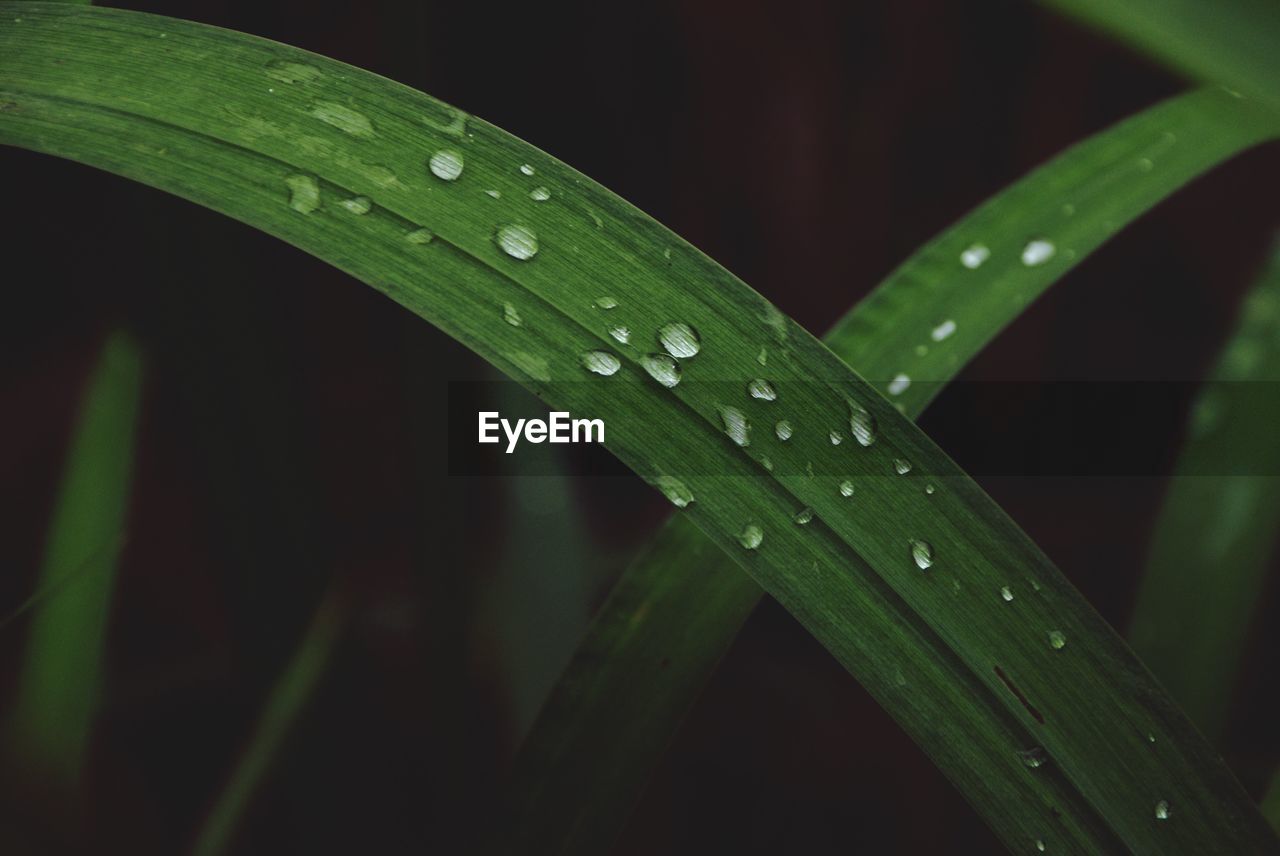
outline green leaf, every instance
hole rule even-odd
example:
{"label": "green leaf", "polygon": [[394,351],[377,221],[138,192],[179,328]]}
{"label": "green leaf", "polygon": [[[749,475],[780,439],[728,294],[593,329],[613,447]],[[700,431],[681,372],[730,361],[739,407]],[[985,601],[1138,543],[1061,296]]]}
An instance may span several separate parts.
{"label": "green leaf", "polygon": [[1206,735],[1215,738],[1222,732],[1249,625],[1277,539],[1280,498],[1280,448],[1271,429],[1280,419],[1280,258],[1278,251],[1244,304],[1237,328],[1194,404],[1186,443],[1181,453],[1158,520],[1129,635],[1133,647]]}
{"label": "green leaf", "polygon": [[[904,371],[914,381],[895,397],[909,416],[917,416],[947,380],[1041,293],[1111,235],[1198,174],[1277,131],[1278,125],[1225,93],[1205,89],[1164,102],[1073,147],[1002,192],[916,253],[832,329],[825,341],[838,356],[889,391],[889,380]],[[725,558],[710,553],[699,530],[677,515],[657,537],[654,546],[627,571],[597,615],[572,664],[553,693],[518,758],[513,787],[514,839],[538,852],[597,853],[616,836],[659,755],[759,597],[760,589]],[[1028,240],[1048,236],[1074,255],[1030,268],[1020,260]],[[969,264],[985,259],[972,271],[960,259],[969,250]]]}
{"label": "green leaf", "polygon": [[[0,139],[116,171],[237,217],[339,266],[431,321],[565,411],[605,421],[610,451],[650,481],[679,478],[695,499],[685,513],[805,625],[904,724],[1008,844],[1024,851],[1038,839],[1057,850],[1254,851],[1275,847],[1274,837],[1230,773],[1118,638],[1016,526],[909,421],[822,345],[724,270],[634,208],[548,156],[495,128],[384,78],[268,41],[178,21],[123,12],[22,5],[22,23],[10,23],[15,4],[0,4]],[[684,361],[682,382],[661,386],[646,372],[646,354],[659,352],[658,331],[675,322],[696,327],[702,350]],[[729,406],[757,425],[749,447],[732,443],[720,425]],[[621,362],[617,373],[601,378],[583,368],[584,354],[607,349]],[[773,402],[747,395],[748,380],[766,376],[778,394]],[[782,444],[768,429],[780,417],[794,422],[794,437]],[[620,347],[607,330],[619,322],[632,328],[631,345]],[[1032,769],[1020,752],[1041,748],[1048,762]],[[1156,820],[1156,804],[1174,804],[1177,822]],[[808,526],[792,522],[801,507],[816,514]],[[913,463],[910,475],[895,474],[895,459]],[[763,346],[769,351],[767,373],[754,361]],[[1069,264],[1065,242],[1049,265]],[[1003,585],[1017,588],[1014,604],[1000,598]],[[827,437],[836,429],[847,438],[837,447]],[[852,480],[856,499],[838,488]]]}
{"label": "green leaf", "polygon": [[45,595],[32,618],[19,682],[7,734],[16,759],[57,788],[69,791],[77,784],[97,707],[102,678],[102,654],[119,551],[122,545],[133,467],[134,441],[142,378],[142,363],[137,345],[129,335],[119,331],[109,337],[86,388],[50,525],[38,587]]}
{"label": "green leaf", "polygon": [[292,658],[274,686],[250,738],[228,781],[199,831],[192,852],[195,856],[214,856],[228,851],[249,803],[280,754],[291,730],[312,699],[321,681],[346,622],[347,607],[341,585],[334,582],[318,607]]}
{"label": "green leaf", "polygon": [[1194,78],[1224,84],[1239,93],[1265,101],[1273,108],[1280,108],[1280,6],[1272,0],[1121,0],[1042,0],[1052,6],[1107,32]]}

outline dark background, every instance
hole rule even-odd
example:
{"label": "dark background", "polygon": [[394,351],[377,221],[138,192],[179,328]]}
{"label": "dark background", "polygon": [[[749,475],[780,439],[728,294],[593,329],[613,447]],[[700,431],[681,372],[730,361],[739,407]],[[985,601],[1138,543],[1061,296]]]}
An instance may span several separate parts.
{"label": "dark background", "polygon": [[[539,694],[610,582],[667,513],[659,497],[632,478],[448,478],[443,458],[448,381],[492,376],[471,354],[381,296],[292,248],[193,206],[78,165],[8,149],[0,153],[6,286],[0,333],[0,613],[30,595],[79,389],[108,329],[124,323],[140,336],[149,358],[137,483],[110,631],[106,693],[89,764],[83,850],[170,854],[186,847],[246,738],[268,691],[331,579],[341,580],[352,616],[327,675],[250,812],[238,842],[242,852],[463,852],[492,818],[497,785]],[[1181,82],[1127,52],[1021,1],[943,0],[527,4],[363,2],[343,8],[301,1],[126,4],[255,33],[332,56],[409,83],[517,134],[596,178],[704,249],[812,330],[822,331],[918,245],[989,195],[1073,142],[1184,87]],[[959,795],[839,666],[774,603],[759,607],[672,746],[619,844],[618,853],[903,853],[989,851],[999,846]],[[1278,151],[1272,147],[1247,154],[1181,192],[1078,267],[965,370],[965,380],[1196,380],[1209,365],[1280,218]],[[1164,481],[1160,478],[983,477],[982,482],[1112,623],[1125,625]],[[1257,623],[1224,752],[1254,794],[1278,759],[1275,622]],[[971,385],[945,393],[921,423],[945,449],[985,449],[1038,429],[1035,410],[1010,401],[988,420]],[[11,694],[25,630],[21,620],[0,629],[0,700]],[[1183,432],[1180,412],[1148,439],[1168,469]],[[593,463],[569,457],[557,471],[587,476]],[[573,546],[529,530],[587,536]],[[1276,615],[1274,585],[1260,611]],[[1081,431],[1082,449],[1106,434]]]}

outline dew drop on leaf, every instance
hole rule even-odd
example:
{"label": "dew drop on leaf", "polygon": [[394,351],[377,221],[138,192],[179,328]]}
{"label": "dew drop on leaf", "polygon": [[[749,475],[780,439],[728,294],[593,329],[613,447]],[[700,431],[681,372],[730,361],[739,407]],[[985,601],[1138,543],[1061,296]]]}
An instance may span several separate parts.
{"label": "dew drop on leaf", "polygon": [[373,124],[367,116],[345,105],[333,102],[318,102],[311,109],[309,115],[316,119],[353,136],[364,138],[371,138],[375,136]]}
{"label": "dew drop on leaf", "polygon": [[598,308],[604,310],[611,310],[615,308],[619,305],[618,301],[614,298],[610,296],[601,296],[594,301],[594,305]]}
{"label": "dew drop on leaf", "polygon": [[1037,239],[1029,242],[1023,250],[1021,256],[1022,263],[1029,267],[1041,265],[1052,259],[1056,252],[1056,246],[1048,240]]}
{"label": "dew drop on leaf", "polygon": [[875,443],[877,438],[878,426],[876,418],[860,404],[854,401],[850,401],[850,426],[854,437],[861,446],[868,447]]}
{"label": "dew drop on leaf", "polygon": [[540,202],[547,201],[550,197],[550,191],[545,187],[541,186],[531,190],[529,196],[533,201]]}
{"label": "dew drop on leaf", "polygon": [[616,373],[621,365],[620,360],[613,354],[599,350],[586,352],[582,357],[582,364],[589,371],[602,376],[610,376]]}
{"label": "dew drop on leaf", "polygon": [[1048,632],[1048,639],[1051,647],[1057,651],[1065,647],[1067,641],[1064,632],[1057,630]]}
{"label": "dew drop on leaf", "polygon": [[957,325],[954,320],[949,319],[944,321],[931,331],[931,338],[936,342],[940,342],[950,337],[956,330]]}
{"label": "dew drop on leaf", "polygon": [[515,259],[523,261],[533,258],[539,250],[537,235],[528,227],[511,224],[498,227],[495,238],[500,248],[508,255]]}
{"label": "dew drop on leaf", "polygon": [[810,508],[806,507],[797,512],[793,517],[794,523],[801,525],[805,525],[811,522],[814,517],[814,511]]}
{"label": "dew drop on leaf", "polygon": [[904,475],[910,472],[912,468],[912,464],[907,460],[903,458],[898,458],[894,460],[894,468],[896,473],[900,475]]}
{"label": "dew drop on leaf", "polygon": [[767,401],[774,401],[777,397],[776,392],[770,383],[766,380],[757,378],[749,382],[747,388],[748,392],[752,398]]}
{"label": "dew drop on leaf", "polygon": [[1036,839],[1038,840],[1035,843],[1036,847],[1039,852],[1046,852],[1046,846],[1043,840]]}
{"label": "dew drop on leaf", "polygon": [[299,174],[293,174],[285,177],[285,182],[290,192],[289,207],[302,214],[309,214],[321,208],[319,186],[315,178],[309,175]]}
{"label": "dew drop on leaf", "polygon": [[448,181],[454,181],[462,174],[464,163],[462,155],[454,150],[440,150],[431,155],[428,164],[431,173],[441,180]]}
{"label": "dew drop on leaf", "polygon": [[725,433],[740,447],[747,447],[750,443],[751,426],[745,415],[738,409],[730,406],[720,407],[720,414]]}
{"label": "dew drop on leaf", "polygon": [[514,327],[518,327],[522,325],[522,319],[516,307],[510,302],[503,303],[503,318],[506,323]]}
{"label": "dew drop on leaf", "polygon": [[791,424],[786,420],[780,420],[775,425],[775,434],[778,439],[785,442],[791,438],[793,434],[793,430]]}
{"label": "dew drop on leaf", "polygon": [[408,242],[421,245],[429,243],[434,239],[434,235],[430,230],[423,228],[413,230],[409,231],[405,234],[405,238]]}
{"label": "dew drop on leaf", "polygon": [[911,556],[918,568],[922,570],[928,570],[934,563],[934,555],[933,548],[928,542],[921,540],[912,540],[910,543]]}
{"label": "dew drop on leaf", "polygon": [[1001,598],[1006,602],[1010,602],[1014,600],[1014,596],[1010,587],[1006,586],[1000,589]]}
{"label": "dew drop on leaf", "polygon": [[1157,820],[1166,820],[1170,818],[1172,813],[1169,802],[1165,800],[1161,800],[1156,803],[1154,813]]}
{"label": "dew drop on leaf", "polygon": [[642,366],[651,377],[663,386],[669,388],[675,387],[681,380],[682,371],[678,363],[667,354],[648,354],[642,360]]}
{"label": "dew drop on leaf", "polygon": [[535,170],[530,164],[524,164],[520,166],[519,170],[523,175],[527,176],[531,176],[535,174]]}
{"label": "dew drop on leaf", "polygon": [[1048,757],[1046,751],[1041,747],[1037,746],[1026,750],[1019,751],[1018,755],[1022,762],[1026,767],[1034,769],[1040,767],[1046,762]]}
{"label": "dew drop on leaf", "polygon": [[968,269],[976,269],[982,265],[990,256],[990,250],[984,245],[979,243],[975,243],[963,251],[960,256],[961,264]]}
{"label": "dew drop on leaf", "polygon": [[313,82],[322,76],[320,70],[310,65],[279,60],[274,60],[266,64],[266,76],[278,81],[289,84]]}
{"label": "dew drop on leaf", "polygon": [[361,196],[358,196],[343,200],[339,203],[343,208],[352,213],[358,215],[363,215],[368,213],[372,207],[372,203],[369,197]]}
{"label": "dew drop on leaf", "polygon": [[679,479],[669,476],[661,476],[656,481],[656,486],[672,504],[679,508],[684,508],[691,504],[695,501],[692,491]]}
{"label": "dew drop on leaf", "polygon": [[890,395],[901,395],[910,386],[911,380],[906,374],[900,373],[889,383],[887,388]]}
{"label": "dew drop on leaf", "polygon": [[832,445],[840,445],[843,440],[843,435],[839,431],[833,430],[829,432],[829,439]]}
{"label": "dew drop on leaf", "polygon": [[665,350],[673,357],[681,359],[691,358],[699,353],[700,347],[700,341],[697,332],[689,325],[682,322],[673,322],[665,325],[658,330],[658,338]]}
{"label": "dew drop on leaf", "polygon": [[757,355],[756,360],[761,366],[767,365],[768,353],[766,348],[762,347]]}
{"label": "dew drop on leaf", "polygon": [[620,343],[625,344],[629,343],[631,333],[628,327],[624,326],[614,326],[609,331],[611,336]]}
{"label": "dew drop on leaf", "polygon": [[758,548],[762,542],[764,537],[762,529],[757,524],[748,524],[742,531],[739,536],[739,540],[743,547],[748,550],[754,550]]}
{"label": "dew drop on leaf", "polygon": [[839,492],[844,497],[851,497],[855,491],[854,483],[850,480],[846,479],[839,486]]}

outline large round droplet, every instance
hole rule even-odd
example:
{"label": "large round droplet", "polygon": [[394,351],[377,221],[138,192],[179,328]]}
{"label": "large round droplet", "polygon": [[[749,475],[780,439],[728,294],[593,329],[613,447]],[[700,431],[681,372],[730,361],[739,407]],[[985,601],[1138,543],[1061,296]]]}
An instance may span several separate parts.
{"label": "large round droplet", "polygon": [[910,543],[910,549],[912,558],[919,569],[926,570],[930,568],[934,563],[934,553],[933,548],[928,542],[921,540],[912,540]]}
{"label": "large round droplet", "polygon": [[861,446],[868,447],[875,443],[878,435],[878,424],[876,418],[860,404],[854,401],[850,401],[850,427],[854,437]]}
{"label": "large round droplet", "polygon": [[432,174],[445,181],[455,181],[463,171],[464,163],[462,155],[454,150],[440,150],[431,155],[428,165]]}
{"label": "large round droplet", "polygon": [[720,414],[725,432],[738,446],[745,447],[750,445],[750,438],[751,426],[745,415],[735,407],[720,407]]}
{"label": "large round droplet", "polygon": [[981,266],[990,256],[990,250],[984,244],[973,244],[962,252],[960,257],[962,265],[966,268],[971,269],[975,269]]}
{"label": "large round droplet", "polygon": [[665,354],[648,354],[642,360],[642,366],[651,377],[665,387],[669,388],[674,387],[680,382],[682,370],[679,364],[672,358]]}
{"label": "large round droplet", "polygon": [[689,325],[682,322],[673,322],[665,325],[659,329],[658,334],[659,341],[667,352],[673,357],[680,359],[686,359],[697,355],[700,350],[700,340],[696,331]]}
{"label": "large round droplet", "polygon": [[1041,265],[1052,259],[1056,252],[1056,247],[1052,242],[1042,239],[1037,239],[1029,242],[1024,249],[1021,256],[1022,263],[1028,267]]}
{"label": "large round droplet", "polygon": [[852,496],[856,490],[853,481],[845,479],[847,480],[842,481],[839,487],[839,491],[842,496],[847,498]]}
{"label": "large round droplet", "polygon": [[499,227],[495,236],[499,247],[508,255],[518,260],[529,260],[538,253],[538,242],[536,234],[530,228],[519,225],[509,224]]}
{"label": "large round droplet", "polygon": [[748,550],[755,550],[761,545],[764,535],[761,527],[755,524],[748,524],[739,535],[739,540],[743,547]]}
{"label": "large round droplet", "polygon": [[620,360],[613,354],[599,350],[587,352],[582,355],[582,364],[589,371],[602,376],[610,376],[616,373],[621,365]]}
{"label": "large round droplet", "polygon": [[767,401],[772,401],[776,400],[777,396],[776,392],[770,383],[766,380],[757,378],[749,382],[747,386],[747,391],[752,398]]}

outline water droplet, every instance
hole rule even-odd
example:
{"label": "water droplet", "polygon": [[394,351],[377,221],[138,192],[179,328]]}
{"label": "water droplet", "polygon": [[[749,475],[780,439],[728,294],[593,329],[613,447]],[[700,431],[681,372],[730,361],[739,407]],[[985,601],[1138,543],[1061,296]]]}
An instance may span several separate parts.
{"label": "water droplet", "polygon": [[776,392],[770,383],[766,380],[757,378],[749,382],[747,386],[748,392],[752,398],[767,401],[774,401],[777,397]]}
{"label": "water droplet", "polygon": [[840,445],[843,440],[843,435],[839,431],[833,430],[829,432],[829,438],[832,445]]}
{"label": "water droplet", "polygon": [[1024,249],[1021,255],[1021,259],[1024,265],[1031,267],[1041,265],[1049,261],[1055,255],[1056,247],[1049,240],[1037,239],[1029,242]]}
{"label": "water droplet", "polygon": [[793,517],[793,521],[799,525],[806,525],[812,521],[814,517],[814,513],[811,508],[805,507],[796,513]]}
{"label": "water droplet", "polygon": [[496,241],[503,252],[515,259],[524,261],[530,259],[537,254],[539,248],[536,234],[526,226],[508,224],[498,228],[496,235]]}
{"label": "water droplet", "polygon": [[604,310],[611,310],[615,308],[619,305],[618,301],[614,298],[609,296],[603,296],[598,298],[594,301],[594,305],[598,308]]}
{"label": "water droplet", "polygon": [[785,442],[790,439],[793,434],[793,430],[791,424],[786,420],[780,420],[775,425],[775,434],[778,439]]}
{"label": "water droplet", "polygon": [[878,426],[876,418],[860,404],[854,401],[850,401],[850,426],[854,437],[861,446],[868,447],[874,444],[877,438]]}
{"label": "water droplet", "polygon": [[936,487],[931,483],[926,485],[924,490],[927,495],[933,495],[936,491]]}
{"label": "water droplet", "polygon": [[266,64],[266,75],[273,79],[287,84],[304,83],[309,83],[319,79],[322,75],[319,69],[309,65],[279,60],[274,60]]}
{"label": "water droplet", "polygon": [[741,411],[733,407],[725,406],[720,408],[720,414],[725,432],[737,445],[744,447],[750,445],[750,438],[751,426],[745,415]]}
{"label": "water droplet", "polygon": [[851,480],[845,479],[839,486],[839,491],[842,496],[847,498],[852,496],[856,490],[854,484]]}
{"label": "water droplet", "polygon": [[921,540],[910,540],[910,546],[911,556],[918,568],[925,570],[929,569],[934,563],[934,555],[933,548],[928,542]]}
{"label": "water droplet", "polygon": [[539,186],[530,191],[529,196],[533,201],[540,202],[547,201],[550,197],[550,192],[545,186]]}
{"label": "water droplet", "polygon": [[941,323],[931,331],[931,338],[936,342],[940,342],[950,337],[956,330],[956,321],[948,319]]}
{"label": "water droplet", "polygon": [[887,389],[890,394],[895,396],[900,395],[907,390],[912,380],[905,374],[900,373],[889,383]]}
{"label": "water droplet", "polygon": [[1044,841],[1037,839],[1035,843],[1037,850],[1041,852],[1046,852],[1046,846]]}
{"label": "water droplet", "polygon": [[546,382],[551,380],[548,362],[544,357],[526,352],[517,352],[508,356],[515,366],[535,380]]}
{"label": "water droplet", "polygon": [[772,471],[774,467],[772,460],[767,456],[761,456],[760,461],[761,465],[768,471]]}
{"label": "water droplet", "polygon": [[491,198],[496,199],[501,199],[501,193],[496,190],[490,189],[483,192]]}
{"label": "water droplet", "polygon": [[363,215],[368,213],[372,207],[372,201],[363,195],[340,201],[341,206],[348,211],[357,215]]}
{"label": "water droplet", "polygon": [[1156,736],[1152,733],[1148,733],[1147,736],[1148,741],[1152,744],[1156,743]]}
{"label": "water droplet", "polygon": [[1005,586],[1000,589],[1001,598],[1006,602],[1010,602],[1014,600],[1014,595],[1009,586]]}
{"label": "water droplet", "polygon": [[1047,752],[1041,747],[1037,746],[1029,749],[1018,752],[1018,756],[1026,767],[1034,769],[1040,767],[1045,764],[1048,759]]}
{"label": "water droplet", "polygon": [[670,262],[672,256],[672,252],[670,248],[665,248],[663,254],[664,259]]}
{"label": "water droplet", "polygon": [[289,207],[302,214],[309,214],[321,208],[319,185],[314,177],[301,174],[293,174],[285,177],[285,182],[290,192]]}
{"label": "water droplet", "polygon": [[692,492],[680,479],[669,476],[662,476],[656,479],[656,486],[672,504],[679,508],[685,508],[696,500]]}
{"label": "water droplet", "polygon": [[430,243],[434,238],[434,234],[426,228],[420,228],[406,232],[405,238],[408,242],[420,245]]}
{"label": "water droplet", "polygon": [[700,342],[697,332],[690,326],[682,322],[673,322],[665,325],[658,330],[658,338],[665,350],[673,357],[681,359],[690,358],[698,354],[700,347]]}
{"label": "water droplet", "polygon": [[512,326],[517,327],[522,326],[522,320],[515,306],[509,302],[503,303],[503,317],[505,322]]}
{"label": "water droplet", "polygon": [[749,550],[754,550],[758,548],[762,542],[764,537],[762,529],[757,524],[748,524],[743,530],[739,536],[739,540],[743,547]]}
{"label": "water droplet", "polygon": [[631,333],[628,327],[624,326],[616,326],[609,329],[609,333],[614,339],[620,343],[625,344],[629,343]]}
{"label": "water droplet", "polygon": [[375,136],[373,125],[367,116],[342,104],[331,102],[318,102],[311,109],[309,115],[331,126],[351,135],[363,138],[370,138]]}
{"label": "water droplet", "polygon": [[965,268],[972,269],[976,269],[982,265],[990,256],[990,249],[983,244],[975,243],[963,251],[960,256],[961,263]]}
{"label": "water droplet", "polygon": [[755,360],[762,366],[767,365],[768,354],[766,348],[762,346]]}
{"label": "water droplet", "polygon": [[912,465],[910,461],[904,458],[896,458],[894,461],[894,468],[896,473],[900,475],[904,475],[910,472],[912,468]]}
{"label": "water droplet", "polygon": [[531,176],[535,174],[535,168],[528,164],[524,164],[519,167],[519,171],[526,176]]}
{"label": "water droplet", "polygon": [[1150,172],[1154,167],[1154,162],[1149,158],[1144,157],[1138,159],[1137,164],[1139,169],[1144,172]]}
{"label": "water droplet", "polygon": [[464,163],[462,155],[454,150],[440,150],[431,155],[428,165],[432,174],[445,181],[455,181],[463,171]]}
{"label": "water droplet", "polygon": [[587,352],[582,355],[582,364],[589,371],[602,376],[610,376],[616,373],[621,365],[620,360],[613,354],[599,350]]}
{"label": "water droplet", "polygon": [[1157,820],[1168,820],[1172,814],[1169,802],[1165,800],[1161,800],[1156,803],[1154,813]]}
{"label": "water droplet", "polygon": [[1053,649],[1058,650],[1062,649],[1066,644],[1066,637],[1064,633],[1058,630],[1053,630],[1048,633],[1048,639],[1050,644]]}
{"label": "water droplet", "polygon": [[676,361],[666,354],[648,354],[642,360],[642,366],[649,375],[663,386],[669,388],[675,387],[681,380],[682,369]]}

